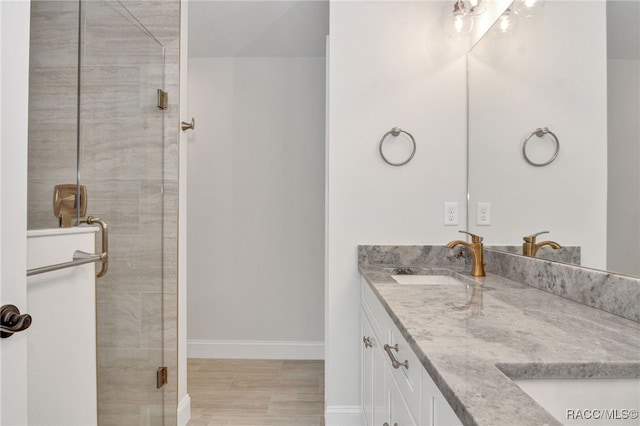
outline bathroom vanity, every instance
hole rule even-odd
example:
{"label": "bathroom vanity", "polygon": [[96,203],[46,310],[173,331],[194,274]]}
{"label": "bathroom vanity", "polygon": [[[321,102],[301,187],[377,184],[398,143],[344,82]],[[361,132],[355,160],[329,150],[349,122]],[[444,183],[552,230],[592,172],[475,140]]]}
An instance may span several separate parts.
{"label": "bathroom vanity", "polygon": [[[538,425],[581,424],[574,422],[595,409],[609,410],[606,414],[617,420],[600,423],[591,419],[588,424],[639,425],[637,408],[640,403],[640,323],[492,273],[488,263],[487,277],[477,278],[469,276],[464,256],[453,255],[444,247],[426,247],[360,246],[359,267],[362,278],[362,300],[361,309],[363,374],[362,383],[364,418],[367,425]],[[585,389],[591,384],[612,386],[591,402],[579,397],[579,402],[554,399],[561,412],[540,399],[527,383],[552,387],[577,385]],[[623,295],[637,308],[640,292]],[[434,275],[441,278],[423,280],[419,277]],[[605,396],[613,396],[612,401],[605,401]],[[572,396],[570,391],[560,395]],[[403,281],[403,276],[414,277]]]}
{"label": "bathroom vanity", "polygon": [[371,287],[367,284],[366,280],[362,280],[361,324],[363,340],[362,363],[362,388],[364,417],[367,425],[458,425],[462,424],[425,369],[421,364],[413,350],[383,306]]}

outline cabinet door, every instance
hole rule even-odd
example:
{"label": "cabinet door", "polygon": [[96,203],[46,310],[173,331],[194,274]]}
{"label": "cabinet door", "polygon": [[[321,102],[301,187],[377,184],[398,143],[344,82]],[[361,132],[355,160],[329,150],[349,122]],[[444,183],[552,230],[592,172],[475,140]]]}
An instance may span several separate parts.
{"label": "cabinet door", "polygon": [[387,392],[390,408],[390,420],[388,424],[391,426],[417,426],[417,422],[413,417],[391,372],[390,368],[385,368]]}
{"label": "cabinet door", "polygon": [[387,368],[384,357],[385,355],[382,345],[376,337],[373,342],[373,368],[374,372],[373,393],[373,425],[378,426],[390,421],[390,415],[389,400],[386,394],[386,382],[385,372]]}
{"label": "cabinet door", "polygon": [[434,426],[462,426],[461,422],[455,413],[442,394],[438,391],[433,398],[433,404]]}
{"label": "cabinet door", "polygon": [[361,311],[361,329],[363,338],[362,351],[362,404],[365,422],[369,426],[378,426],[389,421],[389,409],[388,401],[385,394],[385,379],[384,375],[385,367],[383,350],[364,311]]}
{"label": "cabinet door", "polygon": [[361,333],[363,340],[361,352],[362,374],[361,373],[362,387],[362,404],[365,423],[368,426],[373,426],[374,396],[375,375],[374,362],[374,351],[373,342],[375,337],[368,319],[362,310],[361,313]]}
{"label": "cabinet door", "polygon": [[440,391],[435,384],[426,370],[422,369],[421,375],[422,391],[421,416],[421,426],[462,426],[462,424]]}

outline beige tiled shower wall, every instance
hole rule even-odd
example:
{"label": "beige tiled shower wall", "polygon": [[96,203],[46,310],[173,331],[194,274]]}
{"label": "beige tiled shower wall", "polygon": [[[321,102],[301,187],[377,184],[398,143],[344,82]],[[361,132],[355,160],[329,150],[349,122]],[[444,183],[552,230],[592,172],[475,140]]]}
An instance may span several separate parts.
{"label": "beige tiled shower wall", "polygon": [[45,1],[33,1],[31,8],[30,49],[29,134],[28,189],[28,224],[29,230],[56,227],[59,221],[54,217],[52,208],[53,188],[55,184],[76,183],[77,86],[78,82],[77,68],[78,56],[78,1],[49,2]]}
{"label": "beige tiled shower wall", "polygon": [[[88,188],[88,214],[102,217],[110,226],[110,265],[108,275],[97,280],[98,316],[99,421],[101,425],[175,424],[177,397],[177,217],[179,53],[179,0],[122,2],[165,47],[164,87],[169,93],[169,109],[161,112],[156,105],[156,86],[162,83],[162,68],[155,65],[163,50],[137,28],[116,3],[91,1],[83,4],[85,15],[82,45],[80,153],[80,179]],[[51,208],[53,184],[74,183],[76,166],[76,113],[78,2],[32,2],[32,59],[30,103],[29,180],[29,227],[36,228],[57,226]],[[169,366],[169,383],[161,390],[156,389],[156,370],[160,365]]]}

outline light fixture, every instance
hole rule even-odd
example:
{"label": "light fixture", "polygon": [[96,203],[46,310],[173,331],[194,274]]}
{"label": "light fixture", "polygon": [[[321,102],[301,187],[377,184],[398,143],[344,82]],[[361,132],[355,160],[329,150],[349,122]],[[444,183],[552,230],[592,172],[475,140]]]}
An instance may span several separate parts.
{"label": "light fixture", "polygon": [[544,4],[544,0],[515,0],[513,4],[513,12],[519,16],[527,18],[532,16],[540,10]]}
{"label": "light fixture", "polygon": [[466,0],[465,2],[467,6],[467,9],[471,15],[476,16],[477,16],[485,12],[486,10],[485,0]]}
{"label": "light fixture", "polygon": [[463,38],[469,35],[473,27],[473,17],[468,12],[464,4],[461,0],[457,0],[454,6],[452,15],[447,19],[446,28],[449,37],[457,39]]}
{"label": "light fixture", "polygon": [[508,8],[497,20],[492,27],[491,32],[494,36],[499,37],[505,37],[510,36],[514,32],[517,27],[518,22],[518,18],[514,12],[509,8]]}

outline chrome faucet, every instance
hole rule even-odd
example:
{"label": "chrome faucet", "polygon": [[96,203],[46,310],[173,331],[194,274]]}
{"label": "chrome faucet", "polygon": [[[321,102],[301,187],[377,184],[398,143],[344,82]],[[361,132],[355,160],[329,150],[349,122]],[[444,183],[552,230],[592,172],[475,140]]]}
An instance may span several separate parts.
{"label": "chrome faucet", "polygon": [[477,277],[482,277],[486,276],[484,268],[483,253],[483,243],[482,245],[483,238],[477,235],[461,230],[460,233],[465,233],[471,236],[473,242],[469,243],[461,240],[455,240],[450,242],[445,246],[451,249],[459,245],[463,245],[471,251],[473,263],[471,273],[472,276]]}
{"label": "chrome faucet", "polygon": [[549,246],[554,249],[558,249],[563,248],[559,244],[553,241],[544,241],[536,244],[536,237],[542,234],[549,233],[549,231],[543,231],[527,236],[523,237],[524,242],[523,245],[523,255],[531,257],[535,257],[536,254],[539,248],[545,246]]}

